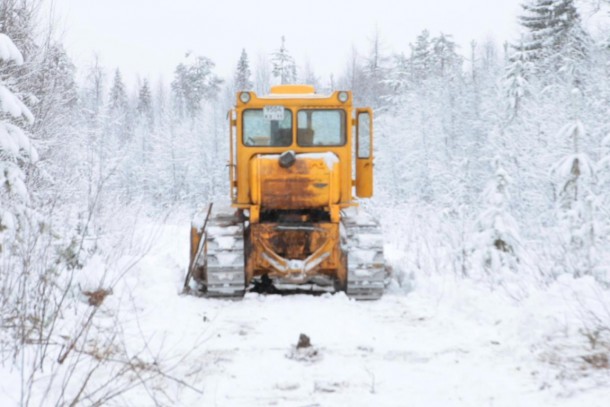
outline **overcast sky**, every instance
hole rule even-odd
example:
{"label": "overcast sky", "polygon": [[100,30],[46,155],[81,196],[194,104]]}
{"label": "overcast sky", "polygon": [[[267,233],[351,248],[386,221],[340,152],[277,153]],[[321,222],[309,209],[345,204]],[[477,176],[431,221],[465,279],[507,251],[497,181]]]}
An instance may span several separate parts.
{"label": "overcast sky", "polygon": [[326,81],[331,72],[340,75],[353,44],[362,54],[368,50],[369,42],[377,28],[388,52],[408,52],[408,46],[423,29],[429,29],[434,36],[441,32],[451,34],[464,49],[472,39],[480,41],[492,36],[499,44],[516,36],[516,18],[521,0],[408,0],[404,1],[376,0],[367,1],[355,0],[215,0],[55,0],[56,12],[65,28],[64,40],[71,55],[80,67],[89,62],[94,52],[98,52],[104,65],[110,69],[120,67],[128,81],[133,82],[137,73],[154,81],[161,76],[169,81],[175,67],[189,50],[212,59],[217,64],[216,73],[226,78],[231,75],[243,47],[248,53],[253,66],[260,53],[268,54],[279,47],[281,35],[285,35],[287,47],[300,66],[308,60],[316,73]]}

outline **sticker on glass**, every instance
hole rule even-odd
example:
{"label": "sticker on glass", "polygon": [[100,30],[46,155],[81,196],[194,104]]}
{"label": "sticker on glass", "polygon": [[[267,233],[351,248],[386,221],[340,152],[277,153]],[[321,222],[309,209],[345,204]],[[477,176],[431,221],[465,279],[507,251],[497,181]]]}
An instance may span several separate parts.
{"label": "sticker on glass", "polygon": [[274,121],[282,121],[284,118],[284,107],[282,106],[265,106],[263,110],[263,114],[265,119],[267,120]]}

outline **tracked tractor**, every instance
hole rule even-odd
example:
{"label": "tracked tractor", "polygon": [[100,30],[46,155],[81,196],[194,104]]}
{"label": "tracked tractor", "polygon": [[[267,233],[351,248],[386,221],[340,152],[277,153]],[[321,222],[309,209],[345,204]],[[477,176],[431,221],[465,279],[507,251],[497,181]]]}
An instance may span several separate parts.
{"label": "tracked tractor", "polygon": [[317,94],[311,85],[283,85],[272,87],[270,94],[261,96],[249,91],[238,92],[235,107],[229,112],[230,144],[229,173],[230,200],[225,204],[211,203],[193,219],[191,231],[190,264],[185,285],[190,287],[190,277],[206,297],[241,297],[251,287],[262,284],[271,284],[278,289],[297,290],[345,291],[348,296],[357,299],[378,299],[383,295],[385,275],[383,241],[378,222],[359,208],[357,198],[370,198],[373,193],[373,120],[371,108],[353,108],[352,94],[348,91],[336,91],[329,95]]}

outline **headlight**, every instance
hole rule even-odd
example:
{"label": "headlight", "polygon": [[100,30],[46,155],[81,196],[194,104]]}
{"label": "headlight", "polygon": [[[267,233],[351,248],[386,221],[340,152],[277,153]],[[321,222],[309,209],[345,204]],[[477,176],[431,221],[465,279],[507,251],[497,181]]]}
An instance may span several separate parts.
{"label": "headlight", "polygon": [[342,103],[344,103],[348,101],[349,100],[349,96],[348,92],[342,91],[338,93],[338,100]]}
{"label": "headlight", "polygon": [[249,102],[251,98],[250,93],[246,92],[241,92],[239,96],[240,101],[245,104]]}

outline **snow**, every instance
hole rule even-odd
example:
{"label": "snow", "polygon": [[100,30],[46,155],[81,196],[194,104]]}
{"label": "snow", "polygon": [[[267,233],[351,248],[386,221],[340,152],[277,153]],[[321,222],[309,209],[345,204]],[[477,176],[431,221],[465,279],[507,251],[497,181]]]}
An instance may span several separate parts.
{"label": "snow", "polygon": [[36,150],[32,145],[28,138],[20,128],[9,123],[4,122],[0,122],[0,149],[2,149],[4,153],[16,157],[21,152],[22,152],[28,155],[31,162],[35,162],[38,161],[38,154]]}
{"label": "snow", "polygon": [[209,263],[212,265],[216,265],[226,267],[236,264],[240,264],[241,256],[239,253],[229,252],[218,252],[212,257],[210,259]]}
{"label": "snow", "polygon": [[[2,229],[14,230],[15,228],[15,218],[13,214],[7,211],[1,211],[0,214],[0,225]],[[1,178],[0,181],[2,181]]]}
{"label": "snow", "polygon": [[306,159],[319,160],[324,160],[329,171],[333,171],[334,165],[339,163],[339,159],[334,153],[330,152],[326,152],[324,153],[301,153],[296,156]]}
{"label": "snow", "polygon": [[19,197],[23,202],[27,202],[28,200],[27,188],[25,184],[25,176],[21,170],[13,163],[0,161],[0,185],[8,185],[11,193]]}
{"label": "snow", "polygon": [[[156,232],[154,243],[149,251],[129,253],[119,264],[129,264],[132,258],[141,258],[114,288],[98,312],[99,334],[90,340],[101,342],[112,332],[119,332],[126,352],[143,361],[155,361],[159,367],[170,368],[170,376],[193,386],[179,386],[175,379],[152,383],[174,399],[173,405],[290,406],[316,405],[333,406],[483,406],[605,406],[610,393],[607,371],[582,371],[585,337],[577,332],[591,321],[579,305],[601,312],[610,305],[609,297],[594,280],[563,276],[547,290],[532,290],[523,301],[517,301],[505,292],[465,279],[454,279],[439,275],[419,276],[415,290],[409,293],[390,291],[380,301],[360,302],[350,300],[342,293],[317,296],[301,295],[279,296],[248,293],[242,301],[214,300],[179,294],[188,262],[188,226],[167,224],[160,229],[157,225],[141,226],[137,236],[144,240]],[[94,289],[96,279],[113,280],[121,267],[111,269],[99,257],[90,262],[78,277],[82,288]],[[19,371],[0,366],[0,405],[19,405]],[[151,405],[146,388],[137,388],[121,396],[118,405]],[[301,333],[310,337],[312,347],[295,349]],[[46,380],[39,381],[32,402],[39,403]],[[63,324],[68,326],[77,309],[72,309]],[[47,398],[51,401],[59,389],[52,388]]]}
{"label": "snow", "polygon": [[14,62],[18,65],[23,65],[23,57],[21,53],[9,37],[5,34],[0,33],[0,60],[7,62]]}
{"label": "snow", "polygon": [[25,106],[21,100],[17,97],[8,89],[4,85],[0,84],[0,108],[2,112],[7,113],[16,118],[23,116],[27,121],[31,123],[35,120],[30,110]]}

